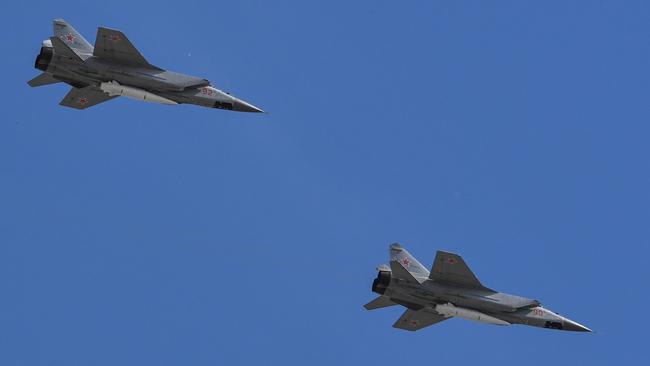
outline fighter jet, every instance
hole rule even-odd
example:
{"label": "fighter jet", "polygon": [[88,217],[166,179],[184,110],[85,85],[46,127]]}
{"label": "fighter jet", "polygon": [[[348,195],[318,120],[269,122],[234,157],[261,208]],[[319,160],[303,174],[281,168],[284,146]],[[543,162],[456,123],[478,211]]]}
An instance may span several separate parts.
{"label": "fighter jet", "polygon": [[120,96],[124,96],[137,100],[171,105],[185,103],[214,108],[245,112],[263,112],[262,110],[248,103],[212,86],[208,80],[165,70],[149,63],[121,31],[102,27],[98,28],[94,47],[68,23],[60,18],[53,21],[54,36],[44,40],[34,67],[44,72],[27,83],[34,87],[63,82],[73,87],[59,104],[76,109],[85,109]]}
{"label": "fighter jet", "polygon": [[381,295],[364,306],[368,310],[398,305],[408,308],[393,325],[393,327],[409,331],[415,331],[454,317],[467,319],[485,323],[504,326],[512,324],[518,324],[569,331],[592,332],[587,327],[542,307],[539,301],[495,291],[482,285],[459,255],[442,251],[437,252],[431,273],[405,249],[396,243],[389,246],[390,258],[390,265],[379,265],[378,274],[372,285],[372,291]]}

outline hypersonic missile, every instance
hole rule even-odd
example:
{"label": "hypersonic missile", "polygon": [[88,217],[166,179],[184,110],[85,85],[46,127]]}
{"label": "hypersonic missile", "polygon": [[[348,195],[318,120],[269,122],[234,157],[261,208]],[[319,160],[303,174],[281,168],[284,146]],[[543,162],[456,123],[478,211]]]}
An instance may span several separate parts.
{"label": "hypersonic missile", "polygon": [[435,310],[440,314],[447,317],[458,317],[466,319],[490,324],[499,325],[510,325],[510,323],[499,319],[481,312],[467,308],[457,307],[450,303],[444,304],[439,304],[435,306]]}
{"label": "hypersonic missile", "polygon": [[173,105],[178,103],[172,100],[165,98],[142,89],[137,88],[124,85],[121,85],[115,81],[109,82],[102,82],[99,88],[109,96],[124,96],[132,99],[149,102]]}

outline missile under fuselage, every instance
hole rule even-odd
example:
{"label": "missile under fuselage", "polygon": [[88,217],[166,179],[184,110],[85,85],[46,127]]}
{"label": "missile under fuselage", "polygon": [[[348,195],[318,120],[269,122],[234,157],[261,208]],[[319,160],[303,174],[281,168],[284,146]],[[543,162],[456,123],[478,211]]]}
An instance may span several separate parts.
{"label": "missile under fuselage", "polygon": [[497,318],[478,311],[466,308],[454,306],[454,305],[450,303],[444,304],[439,304],[435,306],[435,311],[444,316],[449,317],[459,317],[464,319],[476,321],[490,324],[506,326],[511,324],[510,323]]}
{"label": "missile under fuselage", "polygon": [[135,100],[172,105],[179,104],[174,101],[139,88],[123,85],[115,81],[103,82],[99,86],[102,91],[110,96],[124,96]]}

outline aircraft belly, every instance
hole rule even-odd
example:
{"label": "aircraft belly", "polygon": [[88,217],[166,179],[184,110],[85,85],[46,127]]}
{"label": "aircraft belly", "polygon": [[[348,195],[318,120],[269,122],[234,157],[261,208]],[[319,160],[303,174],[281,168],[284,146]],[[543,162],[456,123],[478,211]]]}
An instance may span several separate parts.
{"label": "aircraft belly", "polygon": [[486,311],[495,312],[513,312],[517,309],[505,304],[497,303],[482,299],[463,299],[466,301],[462,301],[467,307],[482,309]]}
{"label": "aircraft belly", "polygon": [[178,91],[177,87],[174,86],[162,81],[155,80],[136,77],[130,74],[122,73],[111,73],[107,76],[110,80],[114,80],[121,84],[140,88],[142,89],[158,91]]}
{"label": "aircraft belly", "polygon": [[395,302],[401,305],[409,308],[416,309],[422,308],[437,303],[434,299],[424,294],[419,294],[415,293],[411,290],[403,288],[397,287],[388,288],[384,294],[386,296],[390,298]]}
{"label": "aircraft belly", "polygon": [[170,71],[163,71],[165,72],[156,73],[153,77],[161,78],[165,80],[171,85],[173,85],[179,90],[183,90],[189,88],[196,88],[209,85],[209,81],[205,79],[187,75],[182,74]]}
{"label": "aircraft belly", "polygon": [[78,72],[74,72],[77,70],[71,70],[67,68],[60,66],[52,66],[48,71],[58,79],[70,85],[77,87],[82,87],[90,85],[98,81],[96,78],[89,77],[85,74]]}
{"label": "aircraft belly", "polygon": [[461,305],[493,312],[514,312],[520,309],[537,306],[539,302],[521,297],[497,292],[478,292],[469,290],[457,289],[447,290],[444,297],[457,304]]}

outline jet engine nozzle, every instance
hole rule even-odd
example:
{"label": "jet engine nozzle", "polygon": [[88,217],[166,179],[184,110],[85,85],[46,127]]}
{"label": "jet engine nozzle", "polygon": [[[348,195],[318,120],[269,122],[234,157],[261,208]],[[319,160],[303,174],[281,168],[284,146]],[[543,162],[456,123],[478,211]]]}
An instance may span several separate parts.
{"label": "jet engine nozzle", "polygon": [[52,47],[48,47],[42,46],[39,55],[37,55],[35,62],[35,68],[40,70],[45,72],[48,68],[51,62],[53,55],[53,51]]}
{"label": "jet engine nozzle", "polygon": [[378,274],[377,278],[373,281],[372,287],[372,291],[379,294],[384,294],[390,283],[391,277],[391,272],[387,271],[379,271]]}

